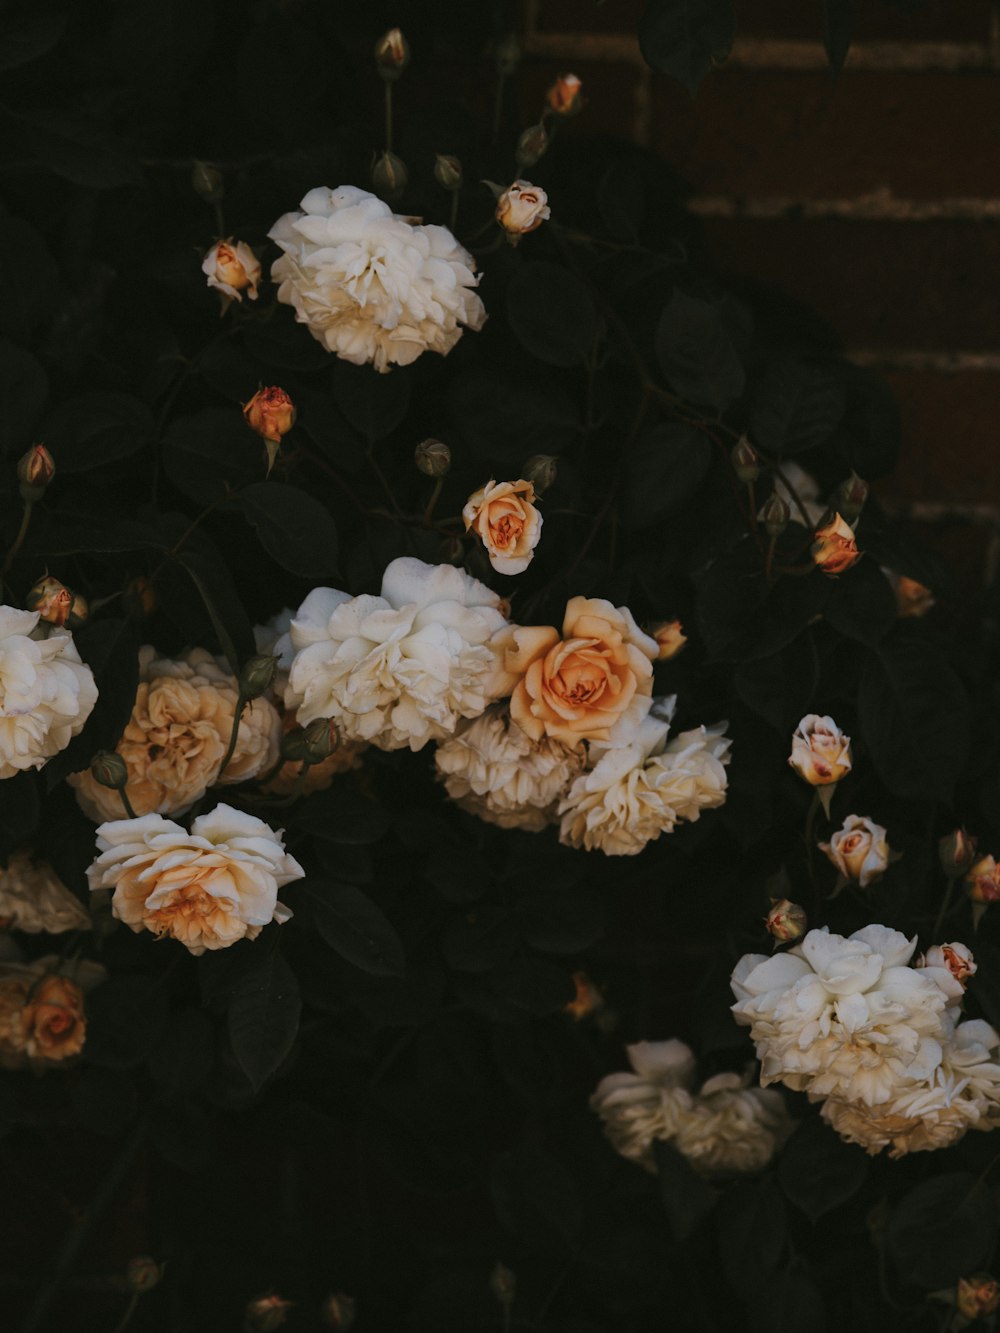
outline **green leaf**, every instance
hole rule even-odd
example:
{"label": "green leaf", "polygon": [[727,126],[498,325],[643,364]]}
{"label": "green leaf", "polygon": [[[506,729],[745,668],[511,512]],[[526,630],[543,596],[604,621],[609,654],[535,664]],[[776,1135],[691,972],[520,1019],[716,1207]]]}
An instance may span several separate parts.
{"label": "green leaf", "polygon": [[642,177],[637,161],[632,157],[620,157],[610,164],[601,179],[598,189],[598,206],[606,229],[615,238],[621,241],[633,243],[637,241],[642,224],[645,206],[645,191]]}
{"label": "green leaf", "polygon": [[560,1012],[574,999],[575,987],[569,970],[566,966],[559,967],[541,958],[529,958],[510,965],[493,978],[496,995],[519,1014],[539,1017]]}
{"label": "green leaf", "polygon": [[938,646],[911,635],[888,636],[866,664],[861,677],[858,702],[861,730],[880,778],[894,794],[905,799],[949,801],[963,768],[969,743],[969,702],[963,684]]}
{"label": "green leaf", "polygon": [[587,362],[593,355],[599,328],[598,314],[588,289],[575,275],[562,266],[544,261],[523,263],[507,286],[506,297],[507,317],[516,336],[529,353],[547,364],[568,367]]}
{"label": "green leaf", "polygon": [[441,942],[442,951],[450,966],[460,971],[485,972],[510,958],[517,944],[519,935],[515,918],[507,908],[494,904],[471,908],[455,920],[443,935]]}
{"label": "green leaf", "polygon": [[712,1212],[720,1197],[719,1192],[696,1173],[686,1158],[669,1143],[657,1139],[653,1144],[661,1199],[675,1240],[682,1241],[690,1237]]}
{"label": "green leaf", "polygon": [[205,551],[187,547],[173,557],[174,563],[184,569],[198,590],[218,640],[220,650],[227,660],[233,675],[238,677],[242,663],[255,654],[256,647],[252,628],[231,576],[221,561]]}
{"label": "green leaf", "polygon": [[715,1223],[724,1270],[727,1278],[746,1299],[753,1299],[762,1288],[769,1289],[771,1277],[780,1263],[788,1243],[787,1210],[772,1178],[766,1176],[759,1180],[739,1182],[727,1191],[725,1206],[715,1211]]}
{"label": "green leaf", "polygon": [[532,947],[544,952],[560,955],[577,953],[594,945],[604,935],[604,906],[600,894],[584,885],[577,884],[570,888],[546,892],[534,892],[522,898],[519,909],[525,939]]}
{"label": "green leaf", "polygon": [[0,332],[21,339],[48,319],[53,312],[59,297],[58,270],[46,243],[35,228],[21,219],[8,215],[0,215],[0,288],[3,292],[3,300],[0,304]]}
{"label": "green leaf", "polygon": [[993,1192],[970,1172],[946,1172],[917,1185],[902,1198],[891,1214],[885,1236],[886,1244],[902,1280],[927,1289],[953,1287],[959,1277],[973,1272],[985,1263],[992,1253],[999,1219]]}
{"label": "green leaf", "polygon": [[734,675],[734,684],[738,695],[751,709],[784,735],[792,731],[800,718],[807,712],[819,678],[820,658],[809,634],[805,632],[775,654],[754,658],[740,663]]}
{"label": "green leaf", "polygon": [[231,1044],[238,1063],[256,1092],[281,1065],[291,1050],[298,1032],[301,1007],[298,984],[294,972],[277,949],[260,949],[261,956],[245,969],[233,986],[227,1013],[227,1025]]}
{"label": "green leaf", "polygon": [[657,425],[643,435],[628,452],[625,463],[625,481],[622,494],[622,517],[624,525],[631,529],[642,527],[664,517],[684,504],[698,491],[707,476],[712,460],[712,446],[705,434],[690,424],[677,422]]}
{"label": "green leaf", "polygon": [[84,123],[78,112],[71,115],[60,109],[47,109],[15,113],[20,139],[30,151],[56,175],[74,184],[95,189],[104,189],[135,184],[142,179],[138,163],[125,146],[96,125]]}
{"label": "green leaf", "polygon": [[814,1118],[800,1124],[784,1149],[778,1166],[778,1179],[785,1196],[813,1222],[852,1197],[863,1186],[869,1171],[869,1159],[860,1148],[845,1143],[821,1120]]}
{"label": "green leaf", "polygon": [[491,1194],[499,1223],[514,1235],[544,1249],[555,1242],[570,1246],[580,1230],[583,1220],[582,1205],[574,1178],[562,1163],[537,1148],[524,1146],[496,1158],[491,1174]]}
{"label": "green leaf", "polygon": [[155,429],[154,417],[144,403],[129,395],[111,392],[94,392],[63,402],[50,413],[45,422],[44,433],[46,442],[54,456],[60,473],[82,472],[109,464],[130,456],[151,443]]}
{"label": "green leaf", "polygon": [[88,1064],[113,1069],[126,1069],[140,1064],[156,1044],[166,1018],[166,992],[154,976],[113,976],[86,997],[87,1026],[86,1048]]}
{"label": "green leaf", "polygon": [[367,443],[372,444],[388,436],[401,425],[409,408],[411,387],[408,375],[400,367],[381,375],[369,366],[356,366],[347,362],[339,362],[334,373],[334,397],[339,410],[350,424]]}
{"label": "green leaf", "polygon": [[858,563],[831,581],[832,589],[826,603],[824,614],[829,623],[845,636],[875,646],[896,623],[897,613],[895,598],[887,579],[874,559],[862,558]]}
{"label": "green leaf", "polygon": [[48,391],[48,376],[33,354],[4,339],[0,344],[0,393],[6,409],[0,416],[0,453],[21,455],[32,443],[34,429],[44,407]]}
{"label": "green leaf", "polygon": [[337,528],[332,516],[318,500],[299,488],[276,482],[263,482],[249,486],[240,492],[236,501],[248,520],[255,528],[262,545],[278,564],[291,573],[307,578],[323,577],[335,573],[337,568],[338,548]]}
{"label": "green leaf", "polygon": [[499,371],[476,371],[452,379],[448,395],[448,407],[461,441],[477,454],[516,467],[533,453],[558,454],[574,442],[581,428],[579,407],[571,396],[551,383],[544,386],[512,377]]}
{"label": "green leaf", "polygon": [[844,414],[846,403],[844,388],[835,368],[828,365],[808,363],[792,358],[783,358],[770,365],[755,387],[749,417],[751,438],[769,453],[795,454],[822,444],[832,436]]}
{"label": "green leaf", "polygon": [[328,791],[316,794],[300,804],[288,817],[289,823],[298,829],[324,841],[343,845],[364,846],[378,842],[384,837],[389,827],[389,814],[382,805],[362,795],[352,784],[336,782]]}
{"label": "green leaf", "polygon": [[827,1303],[822,1292],[804,1270],[800,1262],[794,1259],[783,1272],[772,1275],[767,1288],[766,1298],[762,1299],[756,1294],[749,1311],[748,1333],[824,1333],[828,1326],[826,1316]]}
{"label": "green leaf", "polygon": [[721,309],[709,302],[676,290],[661,315],[655,339],[655,351],[660,368],[671,387],[683,397],[695,403],[710,405],[721,412],[743,393],[745,382],[744,370]]}
{"label": "green leaf", "polygon": [[199,1009],[187,1007],[172,1013],[149,1059],[150,1074],[158,1085],[160,1097],[169,1100],[178,1100],[194,1094],[207,1082],[215,1063],[215,1034],[213,1024],[207,1015]]}
{"label": "green leaf", "polygon": [[0,70],[12,69],[29,63],[47,53],[58,41],[66,27],[67,14],[53,8],[42,0],[20,0],[5,7],[0,25]]}
{"label": "green leaf", "polygon": [[174,418],[166,432],[163,442],[163,459],[165,472],[177,489],[201,506],[263,479],[266,470],[263,443],[247,426],[240,412],[234,409],[211,408],[196,414]]}
{"label": "green leaf", "polygon": [[719,63],[728,56],[736,33],[736,18],[731,0],[649,0],[639,26],[639,42],[642,55],[649,65],[679,81],[693,96],[713,63]]}
{"label": "green leaf", "polygon": [[375,976],[400,976],[406,971],[406,961],[402,943],[397,933],[381,910],[368,896],[355,886],[311,879],[298,887],[297,896],[307,899],[307,912],[325,942],[347,961],[361,970]]}

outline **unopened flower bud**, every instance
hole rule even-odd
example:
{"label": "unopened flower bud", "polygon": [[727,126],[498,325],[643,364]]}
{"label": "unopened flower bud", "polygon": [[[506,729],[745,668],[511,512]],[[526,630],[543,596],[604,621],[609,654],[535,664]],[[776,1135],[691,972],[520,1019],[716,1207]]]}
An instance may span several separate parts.
{"label": "unopened flower bud", "polygon": [[113,790],[120,791],[124,789],[128,781],[128,770],[124,759],[115,751],[102,750],[95,753],[91,761],[90,768],[91,773],[95,780],[103,786]]}
{"label": "unopened flower bud", "polygon": [[676,656],[687,643],[687,636],[683,633],[681,620],[673,620],[654,623],[646,631],[656,642],[658,646],[657,661],[666,661]]}
{"label": "unopened flower bud", "polygon": [[974,903],[988,904],[1000,900],[1000,868],[991,854],[975,862],[967,872],[964,881],[968,896]]}
{"label": "unopened flower bud", "polygon": [[244,1333],[274,1333],[285,1324],[288,1312],[294,1303],[272,1293],[253,1298],[247,1305],[244,1314]]}
{"label": "unopened flower bud", "polygon": [[495,51],[495,65],[497,73],[502,77],[510,77],[516,70],[521,58],[521,49],[513,33],[508,33],[498,44]]}
{"label": "unopened flower bud", "polygon": [[938,843],[938,851],[940,864],[945,875],[950,878],[962,874],[972,865],[976,858],[977,839],[968,834],[966,830],[960,827],[940,839]]}
{"label": "unopened flower bud", "polygon": [[156,1287],[162,1279],[164,1271],[164,1265],[157,1263],[151,1256],[141,1255],[132,1258],[128,1263],[125,1276],[127,1285],[131,1291],[141,1294],[149,1291]]}
{"label": "unopened flower bud", "polygon": [[731,459],[734,470],[740,481],[746,484],[756,481],[760,473],[760,458],[747,437],[743,434],[732,449]]}
{"label": "unopened flower bud", "polygon": [[491,1292],[495,1299],[503,1306],[509,1306],[513,1304],[516,1292],[516,1277],[513,1271],[506,1267],[502,1262],[498,1261],[491,1273],[489,1283]]}
{"label": "unopened flower bud", "polygon": [[446,475],[451,466],[451,451],[445,443],[436,439],[428,438],[416,446],[414,454],[414,461],[420,472],[429,477],[438,478]]}
{"label": "unopened flower bud", "polygon": [[541,496],[555,483],[558,472],[557,457],[545,454],[537,454],[530,457],[520,470],[520,475],[523,479],[532,483],[537,496]]}
{"label": "unopened flower bud", "polygon": [[959,1313],[969,1320],[975,1320],[992,1315],[1000,1308],[1000,1285],[990,1274],[977,1274],[967,1278],[959,1278],[955,1295],[955,1304]]}
{"label": "unopened flower bud", "polygon": [[575,998],[564,1007],[564,1012],[575,1020],[580,1021],[595,1013],[603,1007],[605,1002],[601,993],[584,971],[578,971],[571,974],[575,987]]}
{"label": "unopened flower bud", "polygon": [[856,519],[861,512],[868,497],[869,485],[852,471],[851,476],[839,485],[836,497],[836,510],[848,520]]}
{"label": "unopened flower bud", "polygon": [[279,386],[271,386],[259,390],[242,408],[247,425],[266,441],[268,460],[268,473],[273,466],[282,439],[292,428],[296,419],[296,409],[289,395]]}
{"label": "unopened flower bud", "polygon": [[283,760],[310,764],[317,764],[329,757],[337,747],[338,737],[334,722],[330,719],[316,718],[304,728],[295,728],[284,735],[281,741],[280,753]]}
{"label": "unopened flower bud", "polygon": [[515,152],[515,160],[518,171],[534,166],[546,152],[550,144],[550,137],[544,125],[540,123],[528,127],[521,135],[518,141]]}
{"label": "unopened flower bud", "polygon": [[498,197],[495,218],[507,234],[509,242],[516,245],[522,236],[537,229],[552,213],[547,204],[547,193],[527,180],[516,180]]}
{"label": "unopened flower bud", "polygon": [[[19,459],[17,466],[17,475],[22,487],[22,496],[26,499],[38,499],[55,476],[55,464],[51,454],[43,444],[36,444]],[[24,488],[29,488],[38,494],[27,494]]]}
{"label": "unopened flower bud", "polygon": [[321,1317],[324,1324],[330,1327],[344,1331],[349,1330],[355,1322],[356,1310],[356,1300],[342,1292],[338,1292],[327,1297],[322,1306]]}
{"label": "unopened flower bud", "polygon": [[823,573],[832,576],[839,575],[856,563],[860,557],[853,530],[840,513],[834,512],[815,532],[815,539],[811,548],[812,560]]}
{"label": "unopened flower bud", "polygon": [[193,189],[205,202],[213,205],[222,201],[225,192],[223,176],[213,164],[205,161],[195,160],[190,177],[190,182]]}
{"label": "unopened flower bud", "polygon": [[582,81],[574,74],[559,75],[546,94],[546,101],[549,109],[557,116],[568,117],[576,114],[582,107]]}
{"label": "unopened flower bud", "polygon": [[68,628],[72,630],[78,629],[89,619],[90,609],[88,600],[81,593],[73,592],[70,612],[66,623]]}
{"label": "unopened flower bud", "polygon": [[223,240],[217,241],[203,257],[202,269],[209,287],[219,290],[223,298],[223,310],[234,300],[241,302],[244,290],[251,300],[256,300],[261,276],[261,266],[252,248],[242,241],[237,241],[231,236]]}
{"label": "unopened flower bud", "polygon": [[798,939],[805,933],[807,926],[807,914],[801,906],[786,899],[772,899],[770,910],[764,920],[765,927],[777,942],[784,943]]}
{"label": "unopened flower bud", "polygon": [[376,191],[390,199],[396,199],[402,194],[407,184],[408,174],[404,163],[397,155],[386,150],[376,162],[372,170],[372,180]]}
{"label": "unopened flower bud", "polygon": [[374,57],[382,78],[388,81],[398,79],[410,60],[411,54],[408,42],[399,28],[395,27],[386,32],[377,42],[374,49]]}
{"label": "unopened flower bud", "polygon": [[886,571],[895,596],[898,618],[921,618],[929,612],[935,604],[935,598],[932,590],[920,582],[905,576],[896,575],[890,571]]}
{"label": "unopened flower bud", "polygon": [[279,657],[269,654],[259,654],[248,659],[241,670],[238,683],[240,697],[244,700],[253,700],[265,694],[273,684],[278,666]]}
{"label": "unopened flower bud", "polygon": [[782,497],[776,492],[772,492],[763,508],[761,517],[765,530],[770,538],[777,539],[785,529],[789,521],[790,513],[788,505]]}
{"label": "unopened flower bud", "polygon": [[72,611],[73,593],[58,580],[50,576],[46,575],[31,588],[25,600],[26,610],[37,611],[41,620],[53,625],[62,626],[66,624]]}
{"label": "unopened flower bud", "polygon": [[456,156],[437,154],[433,173],[436,181],[447,191],[452,192],[461,189],[463,182],[463,171],[461,162]]}

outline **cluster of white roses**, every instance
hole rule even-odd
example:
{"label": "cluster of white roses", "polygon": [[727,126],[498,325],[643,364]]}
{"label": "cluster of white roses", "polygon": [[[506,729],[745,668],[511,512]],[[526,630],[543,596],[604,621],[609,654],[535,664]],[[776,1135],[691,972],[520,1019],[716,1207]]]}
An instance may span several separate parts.
{"label": "cluster of white roses", "polygon": [[655,1142],[669,1142],[702,1175],[725,1175],[763,1170],[794,1128],[780,1093],[747,1086],[747,1080],[732,1072],[711,1077],[696,1090],[695,1063],[692,1051],[678,1039],[660,1042],[642,1042],[626,1047],[632,1071],[616,1073],[603,1077],[589,1103],[600,1117],[608,1138],[619,1153],[651,1172],[656,1172]]}
{"label": "cluster of white roses", "polygon": [[568,603],[562,628],[518,626],[507,621],[499,596],[459,569],[401,557],[386,567],[379,596],[357,596],[325,587],[313,590],[298,610],[277,647],[288,675],[283,700],[301,724],[331,718],[343,738],[391,750],[437,743],[436,766],[450,796],[466,809],[502,826],[537,829],[558,821],[563,843],[613,854],[633,854],[662,833],[725,801],[728,746],[721,727],[693,729],[667,742],[674,701],[652,698],[652,664],[660,651],[656,641],[639,629],[627,608],[577,596]]}
{"label": "cluster of white roses", "polygon": [[889,1146],[892,1156],[949,1146],[971,1129],[989,1130],[1000,1123],[1000,1035],[984,1020],[959,1021],[965,982],[976,970],[970,951],[960,943],[937,946],[910,966],[917,941],[874,923],[845,938],[823,929],[811,930],[797,946],[773,956],[745,955],[732,975],[735,1019],[750,1028],[761,1064],[761,1084],[780,1082],[822,1104],[822,1115],[844,1139],[863,1145],[870,1154]]}

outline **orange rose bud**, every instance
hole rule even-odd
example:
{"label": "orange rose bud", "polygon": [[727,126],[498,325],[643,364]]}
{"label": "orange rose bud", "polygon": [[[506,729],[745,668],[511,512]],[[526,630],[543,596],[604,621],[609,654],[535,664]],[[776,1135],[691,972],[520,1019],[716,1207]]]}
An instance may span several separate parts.
{"label": "orange rose bud", "polygon": [[661,662],[669,660],[676,656],[684,647],[688,640],[682,629],[682,624],[680,620],[658,622],[650,627],[645,631],[657,642],[658,650],[656,660]]}
{"label": "orange rose bud", "polygon": [[411,54],[408,42],[398,27],[394,27],[381,36],[374,48],[374,57],[383,79],[396,80],[410,61]]}
{"label": "orange rose bud", "polygon": [[404,192],[408,179],[408,174],[405,163],[394,153],[385,150],[372,169],[372,180],[376,191],[392,200],[397,198]]}
{"label": "orange rose bud", "polygon": [[935,605],[934,595],[930,589],[918,581],[904,576],[898,576],[893,582],[898,618],[921,618]]}
{"label": "orange rose bud", "polygon": [[516,1291],[516,1274],[498,1260],[490,1276],[489,1284],[491,1292],[496,1300],[503,1306],[508,1306],[513,1303]]}
{"label": "orange rose bud", "polygon": [[26,597],[26,609],[38,612],[41,620],[57,626],[65,625],[73,611],[73,593],[58,580],[50,576],[45,576],[32,587]]}
{"label": "orange rose bud", "polygon": [[1000,1308],[1000,1285],[990,1274],[977,1274],[967,1278],[959,1279],[956,1290],[955,1303],[960,1314],[971,1320],[992,1315]]}
{"label": "orange rose bud", "polygon": [[272,1292],[255,1298],[248,1303],[244,1312],[244,1333],[274,1333],[286,1323],[288,1312],[294,1304]]}
{"label": "orange rose bud", "polygon": [[546,94],[546,99],[549,109],[556,115],[566,117],[574,115],[582,109],[582,99],[581,95],[582,81],[574,74],[559,75]]}
{"label": "orange rose bud", "polygon": [[59,1060],[79,1054],[84,1045],[86,1032],[83,994],[79,986],[67,977],[52,973],[43,977],[30,994],[28,1003],[20,1015],[26,1050],[30,1057],[51,1060]]}
{"label": "orange rose bud", "polygon": [[574,1000],[566,1005],[563,1012],[578,1021],[588,1017],[604,1007],[604,999],[600,992],[584,971],[575,971],[572,976],[576,991]]}
{"label": "orange rose bud", "polygon": [[243,408],[244,417],[251,429],[264,439],[267,449],[269,473],[273,466],[282,438],[290,431],[296,420],[296,409],[289,395],[277,385],[260,389]]}
{"label": "orange rose bud", "polygon": [[1000,900],[1000,869],[992,855],[987,855],[971,866],[965,877],[965,884],[968,896],[974,903],[988,904]]}
{"label": "orange rose bud", "polygon": [[777,942],[784,943],[798,939],[806,932],[807,916],[803,908],[787,899],[777,899],[771,898],[772,907],[764,920],[765,927]]}
{"label": "orange rose bud", "polygon": [[[22,494],[25,499],[38,499],[55,476],[55,464],[51,454],[43,444],[36,444],[21,457],[17,465],[17,475],[22,487]],[[29,488],[38,494],[25,494],[23,488]]]}
{"label": "orange rose bud", "polygon": [[939,861],[946,876],[952,877],[967,871],[976,859],[977,839],[968,834],[964,828],[959,828],[941,838],[938,843]]}
{"label": "orange rose bud", "polygon": [[834,513],[831,519],[816,530],[811,552],[813,561],[822,572],[831,576],[836,576],[854,565],[860,557],[852,528],[839,513]]}

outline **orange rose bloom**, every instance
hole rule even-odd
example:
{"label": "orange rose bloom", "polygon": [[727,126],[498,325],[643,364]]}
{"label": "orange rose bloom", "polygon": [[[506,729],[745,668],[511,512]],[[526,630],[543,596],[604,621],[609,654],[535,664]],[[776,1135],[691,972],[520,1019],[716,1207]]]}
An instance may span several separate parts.
{"label": "orange rose bloom", "polygon": [[831,520],[816,530],[815,539],[811,549],[813,561],[825,574],[832,575],[840,574],[853,565],[860,557],[852,528],[840,514],[835,514]]}
{"label": "orange rose bloom", "polygon": [[24,1050],[29,1057],[56,1061],[79,1054],[84,1045],[86,1030],[83,995],[79,986],[68,978],[57,974],[49,974],[42,979],[30,994],[29,1001],[20,1015],[24,1037]]}
{"label": "orange rose bloom", "polygon": [[482,541],[493,569],[502,574],[513,575],[524,571],[532,559],[541,532],[542,518],[534,504],[535,492],[533,483],[523,480],[497,483],[492,479],[470,496],[462,511],[466,531],[473,529]]}
{"label": "orange rose bloom", "polygon": [[277,443],[290,431],[296,420],[296,409],[289,395],[277,385],[261,389],[244,405],[243,412],[248,425],[265,440]]}

